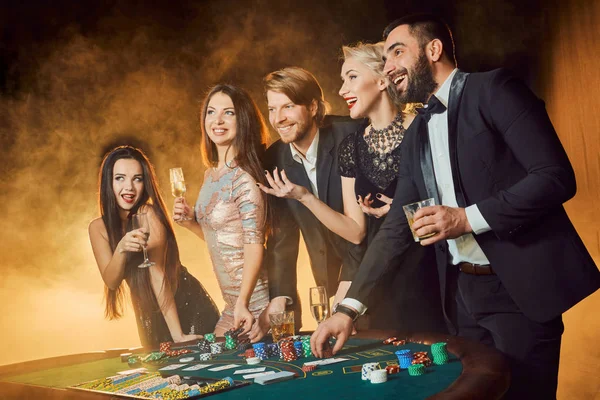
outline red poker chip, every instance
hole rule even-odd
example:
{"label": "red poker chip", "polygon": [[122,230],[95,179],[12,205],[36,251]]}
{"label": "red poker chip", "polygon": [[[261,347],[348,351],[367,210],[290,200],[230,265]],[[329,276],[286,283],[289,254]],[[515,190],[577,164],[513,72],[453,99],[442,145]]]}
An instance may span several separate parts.
{"label": "red poker chip", "polygon": [[389,344],[394,343],[392,342],[399,340],[395,337],[391,337],[383,341],[383,344]]}
{"label": "red poker chip", "polygon": [[398,341],[394,341],[391,343],[395,346],[402,346],[406,344],[406,341],[404,340],[396,340]]}
{"label": "red poker chip", "polygon": [[316,370],[317,369],[317,365],[303,365],[302,368],[303,371],[306,372],[311,372]]}

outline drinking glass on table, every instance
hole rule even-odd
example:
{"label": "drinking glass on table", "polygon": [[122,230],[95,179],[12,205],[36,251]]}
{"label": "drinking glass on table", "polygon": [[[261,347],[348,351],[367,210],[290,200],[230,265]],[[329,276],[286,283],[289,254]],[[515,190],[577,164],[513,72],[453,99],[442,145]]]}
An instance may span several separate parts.
{"label": "drinking glass on table", "polygon": [[329,313],[329,301],[326,290],[325,286],[318,286],[316,287],[311,287],[309,290],[311,312],[315,321],[319,324],[328,317]]}
{"label": "drinking glass on table", "polygon": [[402,206],[407,219],[410,228],[415,242],[419,242],[420,240],[428,238],[435,235],[437,233],[433,232],[425,235],[421,237],[418,237],[412,227],[414,220],[414,215],[419,209],[435,205],[435,201],[432,197],[428,199],[406,205]]}
{"label": "drinking glass on table", "polygon": [[274,343],[279,341],[282,338],[294,336],[295,332],[294,311],[284,311],[282,312],[270,313],[269,318],[273,340]]}
{"label": "drinking glass on table", "polygon": [[[140,213],[132,215],[132,229],[137,229],[144,228],[146,231],[146,239],[148,240],[150,234],[148,221],[146,213]],[[146,246],[143,247],[144,261],[137,268],[145,268],[150,267],[156,264],[153,262],[149,261]]]}
{"label": "drinking glass on table", "polygon": [[[173,197],[184,197],[186,190],[186,186],[184,176],[181,168],[177,167],[178,168],[170,168],[170,178],[172,193]],[[192,220],[192,218],[188,217],[184,213],[181,220]]]}

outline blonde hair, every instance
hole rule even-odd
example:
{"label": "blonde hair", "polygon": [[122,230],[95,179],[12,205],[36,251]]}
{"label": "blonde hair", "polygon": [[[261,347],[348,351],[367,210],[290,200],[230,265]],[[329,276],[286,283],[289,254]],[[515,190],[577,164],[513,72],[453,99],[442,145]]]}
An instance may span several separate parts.
{"label": "blonde hair", "polygon": [[358,42],[357,44],[349,46],[342,46],[343,59],[353,58],[363,64],[379,78],[387,79],[383,72],[384,65],[383,54],[384,42],[379,42],[374,44]]}
{"label": "blonde hair", "polygon": [[[354,59],[366,66],[376,77],[386,80],[388,79],[383,71],[385,62],[383,61],[384,41],[373,44],[359,42],[354,45],[346,46],[342,46],[343,58],[344,61],[350,58]],[[393,94],[392,88],[388,84],[387,91],[389,96],[399,110],[406,114],[416,114],[415,108],[423,105],[415,103],[404,104],[396,102],[396,98]]]}
{"label": "blonde hair", "polygon": [[329,104],[324,100],[323,91],[316,78],[308,71],[299,67],[287,67],[282,69],[268,74],[264,79],[264,93],[266,97],[268,91],[278,92],[286,95],[294,104],[301,105],[308,107],[315,101],[317,105],[317,109],[315,119],[318,125],[321,125],[325,116],[329,111]]}

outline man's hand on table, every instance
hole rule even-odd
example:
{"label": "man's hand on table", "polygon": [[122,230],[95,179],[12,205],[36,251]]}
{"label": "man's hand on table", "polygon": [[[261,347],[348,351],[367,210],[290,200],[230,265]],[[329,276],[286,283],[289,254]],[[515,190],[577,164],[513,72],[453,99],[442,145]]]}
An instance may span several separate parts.
{"label": "man's hand on table", "polygon": [[351,335],[354,327],[352,319],[347,315],[340,313],[335,314],[318,325],[317,329],[311,337],[311,349],[313,354],[318,358],[323,358],[323,351],[328,344],[329,338],[334,336],[337,340],[333,350],[334,355],[340,350]]}

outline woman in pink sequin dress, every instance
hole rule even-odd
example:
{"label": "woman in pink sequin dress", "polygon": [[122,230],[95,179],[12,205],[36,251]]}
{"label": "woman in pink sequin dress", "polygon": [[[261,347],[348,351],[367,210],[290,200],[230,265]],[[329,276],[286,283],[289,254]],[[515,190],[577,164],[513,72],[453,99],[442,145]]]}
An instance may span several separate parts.
{"label": "woman in pink sequin dress", "polygon": [[[201,190],[194,209],[187,204],[184,198],[177,198],[174,208],[174,219],[182,226],[190,230],[206,241],[213,265],[225,303],[225,307],[214,331],[220,336],[229,329],[243,326],[243,333],[249,332],[255,320],[269,303],[267,272],[262,266],[265,235],[270,221],[266,197],[256,185],[257,181],[264,184],[265,178],[260,159],[266,148],[268,133],[264,120],[255,103],[245,91],[232,85],[217,85],[208,94],[203,104],[201,118],[203,160],[207,168]],[[195,215],[194,220],[184,220],[184,215]]]}

